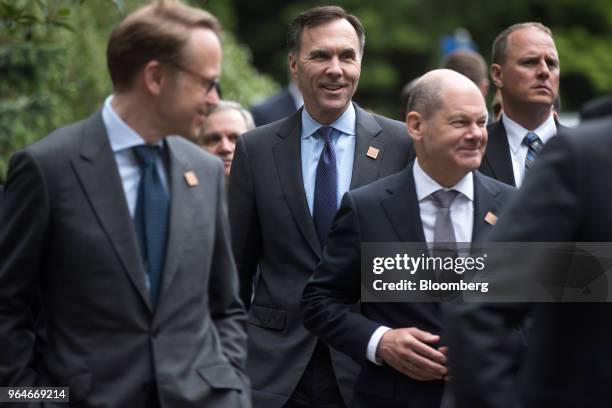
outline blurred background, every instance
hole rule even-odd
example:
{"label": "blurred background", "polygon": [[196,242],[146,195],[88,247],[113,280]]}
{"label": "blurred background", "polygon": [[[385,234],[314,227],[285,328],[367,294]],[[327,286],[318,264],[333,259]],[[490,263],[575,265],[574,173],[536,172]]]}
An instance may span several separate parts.
{"label": "blurred background", "polygon": [[[580,1],[572,0],[512,0],[497,2],[482,0],[351,0],[325,1],[185,0],[189,4],[207,9],[220,19],[224,27],[223,97],[251,106],[276,92],[288,82],[285,36],[288,24],[298,12],[317,5],[338,4],[359,17],[366,28],[366,44],[359,87],[355,99],[362,107],[399,120],[401,88],[409,81],[438,65],[445,52],[456,47],[471,48],[481,53],[490,64],[490,47],[496,35],[504,28],[516,22],[539,21],[552,28],[561,63],[561,121],[571,126],[576,123],[576,111],[589,99],[612,93],[612,2],[605,0]],[[4,181],[8,159],[13,152],[42,137],[55,128],[86,117],[101,107],[104,99],[111,91],[105,63],[105,46],[111,30],[128,12],[148,1],[142,0],[0,0],[0,185]]]}

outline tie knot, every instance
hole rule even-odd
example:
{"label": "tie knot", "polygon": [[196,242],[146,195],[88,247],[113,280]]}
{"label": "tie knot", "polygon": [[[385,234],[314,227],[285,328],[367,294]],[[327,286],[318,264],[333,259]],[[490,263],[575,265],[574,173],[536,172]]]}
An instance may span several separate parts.
{"label": "tie knot", "polygon": [[439,208],[448,209],[451,205],[457,196],[459,191],[453,190],[447,190],[441,189],[431,194],[435,204]]}
{"label": "tie knot", "polygon": [[542,143],[540,139],[536,133],[532,132],[528,132],[524,137],[524,141],[526,145],[532,148],[537,149],[541,147]]}
{"label": "tie knot", "polygon": [[330,143],[332,142],[331,138],[334,128],[326,126],[319,128],[318,133],[325,143]]}
{"label": "tie knot", "polygon": [[141,168],[149,166],[155,165],[156,160],[160,150],[160,147],[156,145],[140,145],[132,148],[136,158]]}

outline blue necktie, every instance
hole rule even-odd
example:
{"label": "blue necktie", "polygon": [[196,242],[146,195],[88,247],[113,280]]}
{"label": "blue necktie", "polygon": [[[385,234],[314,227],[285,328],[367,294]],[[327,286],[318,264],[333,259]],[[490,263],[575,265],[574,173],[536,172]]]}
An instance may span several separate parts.
{"label": "blue necktie", "polygon": [[528,149],[525,162],[525,174],[532,166],[536,156],[543,146],[542,142],[535,132],[528,132],[524,138],[524,143],[527,145]]}
{"label": "blue necktie", "polygon": [[145,267],[149,277],[149,286],[151,303],[155,308],[159,298],[165,258],[169,210],[170,203],[168,195],[163,186],[155,164],[160,152],[159,146],[142,145],[132,148],[141,169],[141,177],[134,220]]}
{"label": "blue necktie", "polygon": [[315,184],[313,210],[313,219],[315,227],[321,247],[324,247],[329,232],[331,228],[333,218],[337,209],[337,183],[336,160],[335,152],[331,137],[334,129],[330,127],[323,127],[319,129],[318,134],[324,142],[324,146],[317,165]]}

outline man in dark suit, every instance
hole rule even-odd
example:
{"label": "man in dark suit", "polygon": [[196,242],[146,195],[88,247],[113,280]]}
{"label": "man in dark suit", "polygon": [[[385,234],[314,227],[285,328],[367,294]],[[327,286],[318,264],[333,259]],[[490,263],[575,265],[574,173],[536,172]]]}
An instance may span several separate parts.
{"label": "man in dark suit", "polygon": [[[245,312],[238,295],[237,275],[232,257],[224,194],[224,171],[220,161],[177,135],[195,138],[207,109],[220,99],[214,85],[220,73],[221,50],[217,20],[208,13],[176,2],[150,4],[129,15],[112,33],[106,53],[115,95],[107,99],[102,110],[85,120],[60,129],[12,156],[0,224],[0,382],[4,386],[70,386],[70,403],[85,407],[250,407],[248,381],[243,373],[246,354]],[[35,342],[29,307],[40,287],[48,340],[38,367],[29,365]]]}
{"label": "man in dark suit", "polygon": [[[492,227],[492,219],[512,193],[512,188],[477,172],[487,141],[486,128],[487,112],[484,99],[476,85],[465,76],[450,70],[436,70],[422,76],[415,86],[409,105],[407,124],[417,155],[416,161],[401,172],[345,194],[335,219],[322,260],[304,291],[302,305],[305,326],[327,343],[350,356],[363,366],[356,383],[352,406],[373,408],[414,407],[440,407],[449,373],[446,357],[446,342],[439,303],[361,303],[361,313],[348,309],[347,304],[360,300],[361,278],[361,242],[466,242],[482,240],[483,234]],[[444,237],[444,222],[453,235]],[[444,196],[450,198],[444,205]]]}
{"label": "man in dark suit", "polygon": [[274,122],[285,118],[296,112],[303,104],[303,98],[300,91],[292,79],[288,86],[283,89],[262,102],[252,107],[251,110],[256,126],[260,126]]}
{"label": "man in dark suit", "polygon": [[553,104],[558,93],[560,69],[558,55],[550,29],[539,23],[530,22],[512,25],[500,33],[493,43],[491,72],[493,83],[501,92],[503,112],[500,120],[488,126],[488,146],[479,170],[484,174],[511,185],[520,187],[525,174],[542,145],[555,135],[560,125],[554,121]]}
{"label": "man in dark suit", "polygon": [[[288,118],[250,131],[238,139],[229,184],[229,204],[233,246],[240,278],[242,300],[249,306],[249,345],[248,372],[252,381],[254,402],[258,407],[345,407],[338,389],[338,382],[343,396],[348,401],[357,367],[350,359],[335,352],[319,341],[303,328],[299,306],[303,287],[319,261],[321,252],[341,195],[350,188],[357,187],[398,171],[407,165],[411,147],[402,123],[368,113],[350,102],[358,84],[364,41],[364,30],[359,20],[338,6],[313,8],[298,16],[290,26],[288,38],[290,70],[304,97],[304,108]],[[259,269],[258,284],[253,288],[254,276]]]}
{"label": "man in dark suit", "polygon": [[[451,346],[463,350],[458,356],[453,356],[454,377],[461,382],[457,388],[458,406],[468,408],[501,407],[578,407],[601,408],[610,406],[610,387],[612,383],[610,348],[612,341],[612,308],[610,303],[538,303],[531,305],[524,303],[467,303],[454,311]],[[491,235],[491,241],[510,242],[612,242],[612,209],[605,198],[612,197],[612,187],[607,176],[612,170],[610,131],[612,127],[612,119],[592,120],[577,128],[564,130],[545,147],[534,169]],[[533,320],[529,338],[529,350],[525,357],[520,378],[514,378],[507,368],[514,363],[504,338],[512,326],[523,318],[531,307],[533,311]],[[581,274],[592,272],[581,269]]]}

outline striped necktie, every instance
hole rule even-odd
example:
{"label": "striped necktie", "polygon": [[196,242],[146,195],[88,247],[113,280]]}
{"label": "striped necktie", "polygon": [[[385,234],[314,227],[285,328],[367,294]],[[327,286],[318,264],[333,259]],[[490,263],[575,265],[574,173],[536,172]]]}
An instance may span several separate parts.
{"label": "striped necktie", "polygon": [[527,173],[529,169],[533,166],[534,161],[538,153],[544,145],[536,133],[532,132],[528,132],[524,138],[523,142],[528,148],[526,157],[525,162],[525,173]]}

